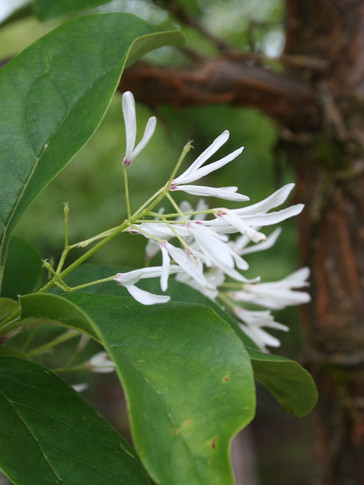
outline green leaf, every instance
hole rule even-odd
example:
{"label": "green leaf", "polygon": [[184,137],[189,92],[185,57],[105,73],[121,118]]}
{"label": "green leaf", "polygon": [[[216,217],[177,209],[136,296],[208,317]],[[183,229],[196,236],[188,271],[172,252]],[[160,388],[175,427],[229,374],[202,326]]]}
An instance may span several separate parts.
{"label": "green leaf", "polygon": [[[82,330],[88,324],[79,322],[80,312],[73,322],[74,305],[78,306],[92,323],[99,340],[104,346],[115,363],[127,397],[132,432],[135,446],[148,471],[157,483],[164,485],[220,483],[228,485],[233,483],[229,457],[229,444],[234,434],[253,418],[255,403],[255,393],[250,363],[243,345],[226,323],[210,309],[200,305],[187,304],[182,302],[145,307],[128,297],[109,296],[74,293],[65,298],[49,295],[29,295],[21,298],[22,318],[46,318],[45,308],[53,321],[66,319],[66,325]],[[54,305],[42,305],[41,299],[53,298]],[[58,313],[58,303],[62,301],[62,310]],[[65,312],[67,302],[70,306],[70,313]]]}
{"label": "green leaf", "polygon": [[83,10],[95,7],[106,3],[111,0],[51,0],[53,1],[45,0],[34,0],[34,9],[36,14],[42,21],[62,15],[67,14],[74,13]]}
{"label": "green leaf", "polygon": [[13,358],[0,359],[0,412],[2,419],[0,434],[0,466],[15,485],[45,485],[56,484],[73,485],[77,484],[98,485],[117,485],[121,484],[130,485],[149,484],[150,482],[131,447],[89,404],[62,380],[46,369],[27,361]]}
{"label": "green leaf", "polygon": [[3,282],[1,290],[2,296],[10,298],[16,299],[18,295],[32,292],[35,288],[39,280],[42,267],[42,262],[39,254],[34,248],[21,238],[12,236],[9,241],[8,250],[4,268]]}
{"label": "green leaf", "polygon": [[19,306],[17,302],[11,299],[5,298],[0,298],[0,324],[13,314],[13,313],[19,309]]}
{"label": "green leaf", "polygon": [[130,14],[113,13],[80,17],[64,24],[32,45],[3,68],[0,72],[0,169],[2,175],[0,181],[0,263],[4,260],[4,250],[8,236],[22,214],[40,192],[72,158],[91,136],[103,117],[118,83],[129,54],[134,60],[136,55],[169,43],[182,44],[181,35],[175,32],[154,34],[153,29],[148,23]]}
{"label": "green leaf", "polygon": [[310,412],[316,404],[318,396],[315,385],[311,376],[301,365],[296,362],[286,358],[254,350],[250,350],[249,354],[251,358],[254,372],[254,377],[265,386],[286,410],[300,417],[304,416]]}
{"label": "green leaf", "polygon": [[[268,389],[268,390],[286,410],[300,417],[310,413],[317,400],[317,390],[309,373],[300,365],[296,362],[286,358],[261,352],[256,346],[242,331],[234,319],[216,304],[195,290],[183,284],[171,279],[169,282],[168,293],[174,301],[181,301],[202,304],[211,308],[230,325],[245,345],[252,363],[255,378]],[[67,282],[71,285],[81,284],[109,276],[124,270],[119,267],[113,266],[85,264],[68,276]],[[112,282],[91,287],[87,291],[94,293],[114,295],[128,293],[125,289]],[[150,291],[158,292],[159,281],[149,281],[140,282],[140,286]]]}
{"label": "green leaf", "polygon": [[49,294],[32,294],[21,297],[21,319],[26,320],[26,324],[30,326],[48,324],[54,324],[66,326],[71,328],[75,328],[81,332],[87,334],[97,340],[99,339],[99,335],[95,330],[93,323],[85,312],[76,305],[60,296]]}

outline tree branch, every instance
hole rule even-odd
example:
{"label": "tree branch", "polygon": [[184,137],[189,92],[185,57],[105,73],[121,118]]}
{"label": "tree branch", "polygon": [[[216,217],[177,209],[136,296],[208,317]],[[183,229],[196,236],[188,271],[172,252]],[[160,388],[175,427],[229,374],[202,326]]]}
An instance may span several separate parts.
{"label": "tree branch", "polygon": [[171,68],[163,68],[140,62],[125,71],[119,87],[120,91],[132,90],[137,100],[151,106],[166,103],[176,107],[190,105],[218,104],[225,103],[258,109],[293,131],[302,130],[306,132],[316,128],[320,120],[320,111],[318,99],[314,89],[306,83],[296,80],[286,75],[277,73],[261,66],[251,65],[238,59],[234,59],[227,55],[214,59],[207,59],[187,67]]}

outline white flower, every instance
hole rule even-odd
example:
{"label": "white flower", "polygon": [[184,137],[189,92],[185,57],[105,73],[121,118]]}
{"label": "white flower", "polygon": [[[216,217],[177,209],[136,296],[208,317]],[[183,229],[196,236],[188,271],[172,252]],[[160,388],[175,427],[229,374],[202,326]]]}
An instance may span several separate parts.
{"label": "white flower", "polygon": [[91,371],[95,372],[96,373],[109,373],[114,371],[115,369],[115,364],[109,359],[108,354],[104,351],[103,351],[96,354],[89,360],[88,365]]}
{"label": "white flower", "polygon": [[133,225],[132,231],[134,234],[138,232],[138,229],[140,229],[140,234],[147,238],[154,237],[159,239],[166,240],[175,237],[177,233],[180,237],[185,238],[190,235],[185,225],[181,224],[175,224],[171,223],[167,225],[166,223],[162,222],[143,222],[143,223]]}
{"label": "white flower", "polygon": [[235,241],[232,244],[232,248],[240,255],[244,255],[264,250],[269,249],[274,245],[278,238],[281,232],[281,228],[277,228],[268,236],[266,240],[264,240],[256,244],[246,247],[251,240],[245,235],[241,236]]}
{"label": "white flower", "polygon": [[189,184],[198,180],[212,172],[222,167],[237,157],[243,151],[244,147],[238,149],[221,159],[208,165],[203,167],[204,163],[229,139],[229,132],[226,130],[218,137],[214,141],[190,166],[186,171],[172,181],[170,191],[183,191],[194,195],[205,196],[213,196],[218,198],[222,198],[226,200],[241,201],[246,201],[250,199],[247,196],[237,193],[237,187],[224,187],[216,188]]}
{"label": "white flower", "polygon": [[293,290],[304,287],[308,285],[309,269],[304,267],[285,278],[279,281],[275,282],[251,284],[245,284],[243,290],[229,293],[230,298],[235,301],[242,301],[252,303],[272,309],[282,309],[289,306],[310,302],[310,295],[306,292]]}
{"label": "white flower", "polygon": [[274,318],[269,311],[252,311],[246,310],[240,307],[236,306],[234,310],[235,314],[242,323],[238,323],[240,327],[246,335],[252,339],[261,350],[266,351],[266,346],[276,347],[280,347],[280,341],[265,331],[262,327],[266,327],[285,331],[289,330],[287,326],[281,324],[275,321]]}
{"label": "white flower", "polygon": [[214,301],[217,296],[218,296],[218,292],[217,288],[222,285],[225,279],[225,275],[220,269],[216,268],[212,268],[207,271],[204,275],[209,285],[208,286],[199,284],[198,282],[185,273],[178,273],[176,276],[176,280],[184,283],[190,286],[198,291],[205,296]]}
{"label": "white flower", "polygon": [[[133,298],[140,303],[146,305],[151,305],[161,303],[165,303],[170,300],[170,296],[161,295],[157,295],[141,289],[134,285],[141,279],[148,278],[162,277],[161,276],[164,269],[161,265],[156,267],[149,267],[136,270],[125,273],[119,273],[114,277],[114,281],[118,284],[125,287]],[[170,266],[168,271],[174,273],[180,271],[179,266]]]}
{"label": "white flower", "polygon": [[122,107],[125,124],[126,140],[126,152],[123,161],[123,165],[130,166],[133,161],[136,157],[144,148],[151,138],[155,130],[156,124],[156,118],[153,116],[149,118],[141,141],[135,147],[137,128],[136,119],[135,102],[133,94],[127,90],[122,97]]}
{"label": "white flower", "polygon": [[245,270],[249,268],[248,263],[239,256],[230,246],[227,242],[226,236],[218,233],[206,226],[206,222],[196,221],[190,221],[188,224],[188,228],[193,236],[198,247],[205,256],[210,266],[216,267],[220,269],[226,274],[239,281],[244,282],[252,281],[248,280],[235,270],[235,265],[240,269]]}
{"label": "white flower", "polygon": [[272,225],[299,214],[303,209],[303,204],[297,204],[275,212],[267,213],[267,211],[283,203],[286,199],[293,188],[295,184],[288,184],[280,189],[264,200],[250,206],[244,208],[232,209],[221,208],[216,210],[217,218],[207,221],[206,224],[218,231],[227,234],[237,232],[237,231],[246,236],[254,242],[264,241],[267,237],[262,233],[257,231],[257,227]]}
{"label": "white flower", "polygon": [[89,386],[89,384],[87,383],[77,383],[79,384],[74,384],[71,386],[76,392],[80,393],[87,389]]}
{"label": "white flower", "polygon": [[203,264],[201,260],[195,253],[192,249],[188,251],[176,247],[169,243],[170,242],[165,241],[161,246],[162,251],[163,261],[165,265],[169,265],[169,257],[173,258],[173,259],[180,267],[180,269],[192,278],[199,284],[207,287],[210,289],[216,289],[210,285],[206,279],[203,273]]}

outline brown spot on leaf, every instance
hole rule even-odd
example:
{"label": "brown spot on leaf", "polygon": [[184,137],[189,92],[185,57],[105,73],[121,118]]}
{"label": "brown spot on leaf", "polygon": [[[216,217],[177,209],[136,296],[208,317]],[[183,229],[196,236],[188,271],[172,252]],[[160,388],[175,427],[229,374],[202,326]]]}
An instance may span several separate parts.
{"label": "brown spot on leaf", "polygon": [[211,444],[212,449],[215,449],[216,447],[216,445],[217,437],[216,437],[212,439]]}
{"label": "brown spot on leaf", "polygon": [[227,372],[225,376],[223,377],[222,381],[223,383],[227,383],[230,379],[230,372]]}

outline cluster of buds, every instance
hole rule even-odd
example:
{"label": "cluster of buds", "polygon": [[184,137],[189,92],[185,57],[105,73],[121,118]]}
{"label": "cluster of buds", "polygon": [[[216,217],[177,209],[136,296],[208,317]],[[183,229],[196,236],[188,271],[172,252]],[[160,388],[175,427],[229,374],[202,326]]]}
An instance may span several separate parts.
{"label": "cluster of buds", "polygon": [[[240,203],[249,201],[249,197],[238,192],[238,187],[213,187],[194,184],[199,180],[236,159],[243,152],[243,147],[216,161],[207,163],[229,139],[229,132],[225,131],[181,174],[176,177],[182,157],[165,186],[158,193],[158,202],[164,198],[172,205],[173,213],[167,213],[163,207],[157,212],[143,212],[143,220],[132,223],[128,229],[133,234],[139,234],[147,239],[146,254],[149,262],[157,253],[161,252],[161,265],[150,266],[125,273],[118,273],[114,279],[119,285],[124,286],[137,301],[145,305],[164,303],[170,299],[168,295],[150,293],[138,287],[136,283],[145,278],[159,278],[162,293],[167,290],[169,275],[175,275],[176,279],[193,287],[209,298],[229,309],[236,317],[243,331],[263,350],[268,346],[280,346],[279,340],[268,333],[265,328],[288,330],[286,326],[275,321],[270,310],[307,302],[310,298],[306,292],[296,290],[307,285],[308,269],[304,268],[277,282],[262,283],[259,277],[248,279],[242,274],[250,267],[245,257],[251,253],[268,249],[274,245],[280,233],[279,227],[267,237],[261,228],[279,223],[300,213],[304,207],[301,203],[277,210],[287,199],[294,186],[290,184],[284,186],[265,199],[257,203],[233,209],[223,207],[209,208],[203,199],[199,200],[195,209],[186,201],[178,205],[173,197],[173,192],[180,191],[200,197],[212,197]],[[156,124],[155,116],[150,118],[141,141],[135,146],[137,128],[134,97],[129,91],[123,94],[122,102],[126,133],[126,153],[124,159],[124,173],[153,135]],[[249,309],[251,304],[264,307],[265,311]]]}

